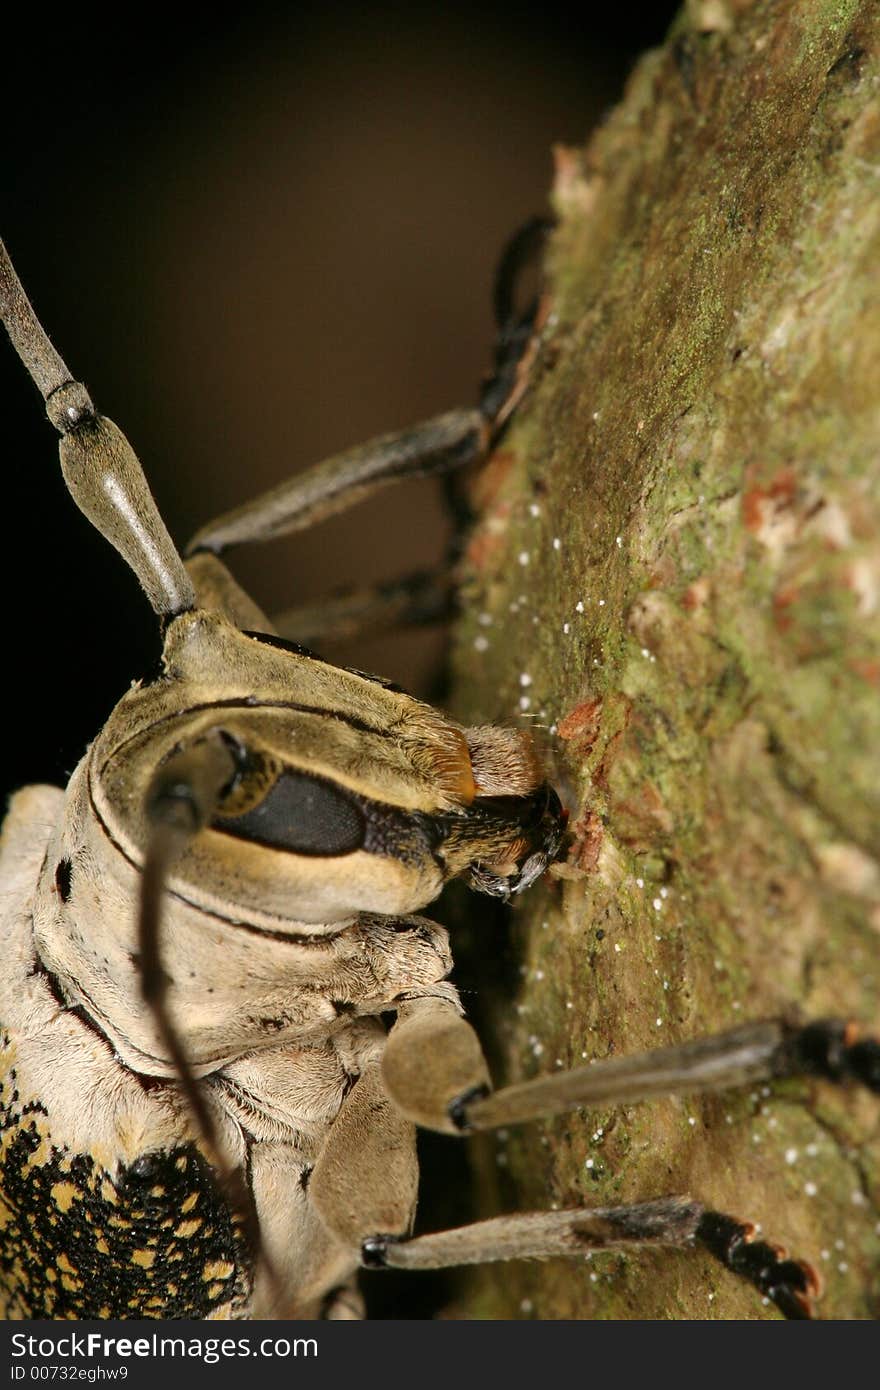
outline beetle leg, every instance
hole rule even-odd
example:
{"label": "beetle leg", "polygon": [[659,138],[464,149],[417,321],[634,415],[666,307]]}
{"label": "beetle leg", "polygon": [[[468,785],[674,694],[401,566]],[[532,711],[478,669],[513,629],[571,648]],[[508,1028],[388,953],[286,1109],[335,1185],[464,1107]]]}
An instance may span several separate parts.
{"label": "beetle leg", "polygon": [[476,1097],[463,1101],[454,1117],[461,1131],[485,1129],[520,1122],[602,1102],[630,1103],[656,1096],[718,1090],[763,1080],[799,1075],[820,1076],[838,1083],[856,1081],[880,1093],[880,1043],[872,1039],[859,1040],[854,1025],[826,1019],[801,1027],[773,1020],[749,1024],[709,1037],[628,1057],[601,1059],[588,1066],[541,1077],[503,1089],[484,1098]]}
{"label": "beetle leg", "polygon": [[797,1027],[780,1021],[755,1022],[712,1036],[627,1057],[600,1059],[585,1067],[538,1077],[491,1093],[486,1065],[476,1035],[450,1002],[424,997],[401,1006],[381,1062],[386,1085],[401,1110],[421,1125],[447,1133],[477,1131],[532,1120],[583,1106],[604,1103],[632,1103],[664,1095],[710,1091],[790,1076],[814,1075],[839,1083],[854,1081],[880,1093],[880,1042],[859,1038],[856,1026],[828,1019]]}
{"label": "beetle leg", "polygon": [[377,1234],[362,1244],[362,1263],[370,1268],[430,1269],[524,1258],[581,1257],[594,1250],[656,1246],[690,1249],[702,1246],[727,1268],[750,1282],[777,1305],[786,1317],[799,1319],[811,1317],[811,1297],[818,1292],[818,1277],[809,1265],[787,1258],[784,1250],[762,1241],[753,1241],[753,1228],[687,1197],[668,1197],[647,1202],[612,1207],[514,1214],[407,1240]]}
{"label": "beetle leg", "polygon": [[418,1181],[414,1128],[389,1098],[377,1063],[367,1065],[347,1096],[328,1133],[309,1181],[309,1199],[326,1227],[351,1250],[358,1251],[366,1238],[379,1229],[400,1238],[410,1231],[416,1204]]}
{"label": "beetle leg", "polygon": [[[492,1128],[603,1101],[631,1102],[665,1094],[716,1089],[784,1076],[815,1075],[837,1082],[856,1081],[880,1092],[880,1043],[859,1039],[853,1026],[829,1019],[798,1027],[779,1021],[749,1024],[715,1036],[627,1058],[614,1058],[489,1093],[487,1068],[476,1036],[449,1001],[420,997],[402,1005],[385,1047],[381,1066],[387,1090],[406,1115],[418,1123],[447,1133]],[[780,1247],[753,1239],[754,1227],[688,1198],[672,1197],[634,1205],[507,1216],[407,1241],[394,1234],[379,1234],[363,1243],[362,1257],[366,1266],[423,1269],[510,1259],[582,1255],[586,1250],[651,1244],[687,1248],[702,1246],[727,1268],[750,1282],[789,1318],[811,1317],[811,1297],[819,1291],[818,1276],[809,1264],[789,1258]]]}
{"label": "beetle leg", "polygon": [[490,424],[478,409],[450,411],[414,427],[379,437],[324,461],[203,526],[191,540],[186,553],[207,550],[217,553],[248,541],[264,541],[302,530],[372,495],[382,487],[404,479],[438,475],[483,458],[491,440]]}
{"label": "beetle leg", "polygon": [[774,1020],[747,1024],[710,1037],[627,1057],[600,1059],[585,1067],[550,1074],[491,1092],[486,1064],[476,1035],[451,1001],[418,997],[399,1006],[397,1022],[387,1041],[381,1064],[386,1086],[400,1108],[418,1124],[447,1133],[476,1131],[527,1121],[597,1103],[632,1103],[659,1096],[717,1090],[796,1075],[819,1076],[837,1083],[856,1082],[880,1093],[880,1042],[860,1038],[855,1025],[826,1019],[801,1026]]}
{"label": "beetle leg", "polygon": [[280,636],[310,646],[320,642],[343,641],[355,636],[372,635],[407,626],[419,626],[442,621],[452,616],[454,593],[450,569],[442,569],[414,572],[399,579],[372,587],[348,591],[318,601],[293,607],[273,616],[273,623]]}
{"label": "beetle leg", "polygon": [[536,331],[541,328],[546,302],[539,295],[520,309],[515,304],[514,288],[524,266],[539,256],[553,223],[536,217],[516,234],[503,253],[495,281],[494,306],[498,329],[493,370],[481,388],[479,408],[453,410],[411,428],[387,434],[328,459],[201,527],[190,542],[187,555],[203,550],[216,553],[248,541],[264,541],[304,529],[368,497],[384,486],[404,479],[446,474],[484,458],[526,389],[537,344]]}
{"label": "beetle leg", "polygon": [[431,1129],[454,1134],[460,1130],[454,1118],[465,1100],[487,1095],[490,1089],[489,1072],[477,1034],[462,1017],[456,1004],[436,997],[420,997],[398,1005],[397,1021],[389,1034],[382,1056],[381,1067],[385,1087],[402,1113],[415,1123]]}

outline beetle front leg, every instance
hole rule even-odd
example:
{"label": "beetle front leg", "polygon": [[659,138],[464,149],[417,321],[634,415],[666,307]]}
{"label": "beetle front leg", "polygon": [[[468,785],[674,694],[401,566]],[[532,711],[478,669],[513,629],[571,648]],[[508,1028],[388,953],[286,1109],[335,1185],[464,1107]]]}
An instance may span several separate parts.
{"label": "beetle front leg", "polygon": [[714,1091],[751,1083],[796,1076],[819,1076],[836,1083],[857,1082],[880,1094],[880,1043],[873,1039],[860,1039],[856,1025],[831,1019],[799,1026],[776,1020],[746,1024],[715,1035],[628,1057],[601,1059],[588,1066],[544,1076],[506,1088],[490,1096],[468,1099],[460,1108],[456,1120],[463,1131],[485,1129],[520,1122],[602,1102],[631,1103],[657,1096]]}
{"label": "beetle front leg", "polygon": [[382,1057],[381,1068],[385,1087],[397,1106],[408,1119],[426,1128],[453,1134],[461,1131],[456,1119],[464,1103],[488,1095],[491,1088],[488,1069],[478,1037],[452,1001],[431,997],[421,997],[399,1004],[397,1021],[390,1033]]}
{"label": "beetle front leg", "polygon": [[714,1035],[628,1057],[600,1059],[585,1067],[545,1075],[491,1093],[486,1065],[475,1033],[447,1000],[419,999],[404,1007],[386,1045],[382,1066],[386,1084],[403,1111],[422,1125],[448,1133],[478,1131],[541,1118],[583,1106],[607,1102],[625,1104],[662,1096],[705,1092],[791,1076],[819,1076],[837,1083],[857,1082],[880,1094],[880,1043],[871,1038],[861,1039],[855,1025],[826,1019],[799,1026],[776,1020],[751,1023]]}
{"label": "beetle front leg", "polygon": [[309,1181],[308,1195],[324,1224],[353,1251],[359,1250],[364,1240],[380,1232],[402,1238],[411,1228],[417,1198],[418,1170],[415,1149],[415,1129],[388,1096],[378,1063],[369,1063],[347,1095],[322,1148]]}

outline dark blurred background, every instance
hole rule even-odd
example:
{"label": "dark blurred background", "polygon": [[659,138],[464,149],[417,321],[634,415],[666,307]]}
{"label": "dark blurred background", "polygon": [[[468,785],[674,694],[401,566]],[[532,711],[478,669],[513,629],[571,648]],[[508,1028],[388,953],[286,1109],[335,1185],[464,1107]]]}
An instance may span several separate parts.
{"label": "dark blurred background", "polygon": [[[616,98],[640,50],[662,41],[676,5],[584,5],[578,14],[561,4],[449,7],[416,2],[396,7],[332,4],[300,10],[252,3],[230,15],[130,10],[92,25],[80,9],[50,20],[17,8],[18,37],[4,39],[2,231],[37,310],[69,366],[132,439],[172,534],[181,545],[200,523],[331,452],[452,406],[472,404],[492,346],[489,287],[499,248],[518,223],[548,207],[553,143],[579,144]],[[34,389],[5,342],[0,345],[3,434],[4,792],[26,781],[65,779],[121,691],[156,657],[155,624],[134,578],[70,503],[59,475],[55,439]],[[440,559],[448,532],[438,483],[410,484],[308,534],[235,553],[235,572],[269,611],[341,586],[384,578]],[[442,660],[442,637],[424,633],[413,639],[382,639],[326,654],[377,670],[425,694]]]}

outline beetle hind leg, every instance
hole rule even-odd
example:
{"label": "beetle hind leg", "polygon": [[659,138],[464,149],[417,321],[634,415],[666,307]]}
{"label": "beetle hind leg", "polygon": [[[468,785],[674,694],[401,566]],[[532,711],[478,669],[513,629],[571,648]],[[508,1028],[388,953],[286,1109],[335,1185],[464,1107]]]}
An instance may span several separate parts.
{"label": "beetle hind leg", "polygon": [[[419,1124],[451,1134],[506,1125],[603,1101],[630,1103],[661,1095],[716,1090],[764,1079],[803,1075],[880,1090],[880,1043],[860,1038],[854,1025],[830,1019],[799,1026],[775,1020],[744,1025],[714,1036],[634,1056],[599,1060],[591,1066],[552,1074],[493,1092],[477,1037],[448,1000],[414,999],[402,1002],[381,1061],[385,1088],[404,1114]],[[809,1318],[820,1287],[815,1269],[778,1246],[755,1238],[754,1226],[687,1197],[670,1197],[626,1206],[513,1215],[410,1240],[382,1232],[364,1242],[361,1257],[367,1266],[421,1269],[512,1259],[580,1255],[593,1249],[646,1245],[704,1249],[728,1270],[752,1284],[788,1318]]]}
{"label": "beetle hind leg", "polygon": [[361,1259],[365,1267],[422,1270],[516,1259],[580,1258],[593,1251],[658,1246],[688,1250],[703,1248],[729,1270],[751,1283],[789,1319],[812,1318],[812,1297],[820,1291],[815,1271],[804,1262],[789,1259],[783,1248],[753,1239],[754,1227],[711,1209],[688,1197],[668,1197],[647,1202],[602,1208],[526,1213],[500,1217],[412,1239],[378,1235],[363,1242]]}

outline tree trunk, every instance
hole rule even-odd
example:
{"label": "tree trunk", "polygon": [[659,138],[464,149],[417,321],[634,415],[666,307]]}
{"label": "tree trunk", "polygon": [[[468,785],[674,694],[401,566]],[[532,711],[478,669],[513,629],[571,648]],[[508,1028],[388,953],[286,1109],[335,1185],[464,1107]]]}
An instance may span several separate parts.
{"label": "tree trunk", "polygon": [[[618,106],[584,150],[559,150],[554,202],[561,221],[549,254],[552,312],[530,390],[503,445],[478,482],[480,518],[466,558],[465,611],[457,636],[454,708],[461,719],[518,721],[543,729],[574,837],[567,862],[522,898],[510,927],[520,975],[488,1005],[499,1082],[680,1040],[781,1012],[856,1018],[877,1026],[880,991],[880,516],[880,14],[874,0],[708,1],[689,5],[663,49],[644,56]],[[491,1137],[474,1146],[485,1214],[502,1209],[609,1203],[683,1192],[753,1222],[822,1273],[821,1317],[876,1316],[880,1294],[880,1130],[876,1097],[795,1080],[749,1091],[587,1111]],[[649,1251],[491,1269],[468,1275],[459,1310],[505,1318],[776,1317],[776,1309],[701,1253]]]}

